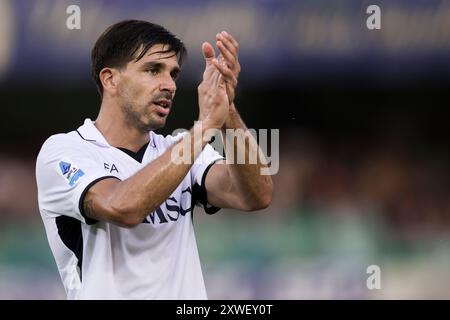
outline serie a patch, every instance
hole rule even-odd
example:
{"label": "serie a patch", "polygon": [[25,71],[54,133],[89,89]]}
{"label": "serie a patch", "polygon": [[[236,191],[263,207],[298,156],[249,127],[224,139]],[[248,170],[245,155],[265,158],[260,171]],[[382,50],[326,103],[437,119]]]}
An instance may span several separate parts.
{"label": "serie a patch", "polygon": [[74,186],[79,179],[85,174],[82,169],[81,169],[72,162],[65,160],[67,161],[60,161],[58,170],[62,175],[68,182],[70,186]]}

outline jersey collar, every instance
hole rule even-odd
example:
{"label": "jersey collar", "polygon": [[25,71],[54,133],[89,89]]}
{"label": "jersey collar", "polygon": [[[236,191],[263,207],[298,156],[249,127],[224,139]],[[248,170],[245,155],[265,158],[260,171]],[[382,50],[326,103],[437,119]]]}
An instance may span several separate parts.
{"label": "jersey collar", "polygon": [[[103,147],[111,147],[111,146],[106,140],[102,134],[97,128],[92,120],[88,118],[86,118],[83,125],[81,126],[76,130],[81,137],[83,139]],[[152,135],[150,130],[149,135],[150,141],[150,145],[154,146]]]}
{"label": "jersey collar", "polygon": [[100,146],[106,147],[110,147],[109,143],[106,140],[99,130],[95,127],[94,123],[91,119],[87,118],[86,120],[85,118],[84,124],[77,129],[78,134],[85,140],[96,144]]}

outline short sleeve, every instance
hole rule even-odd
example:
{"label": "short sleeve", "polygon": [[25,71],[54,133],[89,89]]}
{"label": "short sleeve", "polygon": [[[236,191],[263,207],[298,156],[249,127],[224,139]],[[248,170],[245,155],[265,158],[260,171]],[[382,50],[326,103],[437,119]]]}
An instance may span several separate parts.
{"label": "short sleeve", "polygon": [[84,216],[81,209],[82,203],[81,203],[85,193],[92,185],[101,180],[107,178],[117,178],[110,175],[106,175],[104,170],[94,156],[90,154],[88,150],[75,141],[71,141],[63,135],[57,135],[49,138],[44,144],[37,158],[36,167],[36,175],[38,191],[38,199],[40,212],[51,217],[56,217],[62,215],[71,217],[79,220],[84,223],[91,224],[95,223],[96,221]]}
{"label": "short sleeve", "polygon": [[221,209],[210,205],[207,201],[207,191],[205,185],[206,176],[211,167],[218,161],[224,159],[211,145],[207,144],[204,148],[202,152],[198,157],[194,163],[190,171],[191,175],[193,190],[193,198],[194,204],[198,205],[202,205],[206,213],[211,214],[215,213]]}

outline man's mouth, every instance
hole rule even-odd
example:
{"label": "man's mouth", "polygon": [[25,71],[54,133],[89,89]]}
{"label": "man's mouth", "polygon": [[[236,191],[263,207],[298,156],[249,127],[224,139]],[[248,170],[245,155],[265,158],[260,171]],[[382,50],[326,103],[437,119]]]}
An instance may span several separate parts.
{"label": "man's mouth", "polygon": [[152,102],[159,107],[157,110],[158,115],[162,117],[168,115],[170,111],[171,105],[171,100],[165,99],[162,99]]}
{"label": "man's mouth", "polygon": [[162,107],[163,108],[170,108],[171,106],[171,100],[167,99],[162,99],[152,102],[157,105]]}

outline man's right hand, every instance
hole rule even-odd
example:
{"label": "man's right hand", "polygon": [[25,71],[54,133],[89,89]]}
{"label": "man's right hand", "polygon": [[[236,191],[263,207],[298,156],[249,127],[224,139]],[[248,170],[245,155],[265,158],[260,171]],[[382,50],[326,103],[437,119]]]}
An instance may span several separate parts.
{"label": "man's right hand", "polygon": [[203,76],[203,80],[198,87],[199,105],[200,112],[199,113],[199,120],[203,121],[209,127],[218,129],[222,127],[228,115],[229,109],[228,97],[226,90],[226,84],[222,76],[219,71],[213,63],[213,60],[216,59],[214,49],[207,41],[202,44],[202,50],[205,61],[205,70]]}

